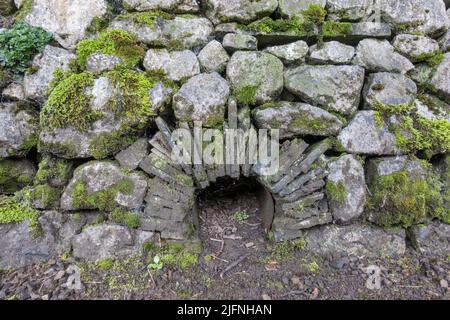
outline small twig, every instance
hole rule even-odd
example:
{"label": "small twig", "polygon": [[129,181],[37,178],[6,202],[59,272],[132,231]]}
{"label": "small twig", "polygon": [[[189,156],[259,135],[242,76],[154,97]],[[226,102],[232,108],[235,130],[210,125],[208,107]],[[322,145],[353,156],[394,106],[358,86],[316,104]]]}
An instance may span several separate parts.
{"label": "small twig", "polygon": [[228,236],[224,235],[223,237],[224,239],[233,240],[241,240],[242,238],[243,237],[232,235]]}
{"label": "small twig", "polygon": [[215,259],[219,260],[226,263],[229,263],[229,261],[218,257],[213,254],[211,256]]}
{"label": "small twig", "polygon": [[252,224],[244,221],[243,223],[251,227],[256,227],[262,224],[260,223],[256,223]]}
{"label": "small twig", "polygon": [[241,257],[237,260],[232,263],[227,267],[220,273],[220,277],[223,278],[224,274],[228,272],[232,269],[239,265],[240,264],[246,259],[250,256],[250,253],[247,254]]}

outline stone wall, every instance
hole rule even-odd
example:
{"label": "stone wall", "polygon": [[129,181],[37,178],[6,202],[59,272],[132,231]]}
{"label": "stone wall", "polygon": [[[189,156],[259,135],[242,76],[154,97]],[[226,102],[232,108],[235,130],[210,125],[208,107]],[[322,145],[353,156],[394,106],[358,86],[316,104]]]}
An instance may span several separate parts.
{"label": "stone wall", "polygon": [[[221,177],[253,177],[265,188],[273,209],[270,234],[277,241],[305,238],[309,249],[324,255],[342,252],[369,256],[404,254],[408,238],[415,249],[427,254],[448,255],[450,251],[450,213],[448,208],[450,128],[450,3],[442,0],[257,0],[97,0],[93,1],[39,0],[0,0],[0,267],[18,267],[66,253],[87,260],[124,257],[140,253],[143,245],[158,238],[169,241],[196,241],[195,206],[197,194]],[[191,129],[195,121],[201,121],[205,128],[236,129],[251,133],[258,129],[280,129],[280,173],[270,176],[261,175],[261,165],[179,165],[171,160],[173,129]]]}

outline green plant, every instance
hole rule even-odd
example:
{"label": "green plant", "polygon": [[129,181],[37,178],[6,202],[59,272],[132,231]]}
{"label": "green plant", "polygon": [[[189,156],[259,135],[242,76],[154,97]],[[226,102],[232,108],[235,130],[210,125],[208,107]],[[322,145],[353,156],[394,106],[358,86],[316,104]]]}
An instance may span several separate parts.
{"label": "green plant", "polygon": [[164,266],[163,262],[162,262],[160,257],[157,255],[156,254],[153,258],[153,262],[148,264],[147,268],[154,270],[161,270]]}
{"label": "green plant", "polygon": [[21,203],[14,197],[10,197],[0,196],[0,224],[18,223],[29,219],[29,228],[35,237],[39,237],[42,231],[38,220],[39,216],[39,212]]}
{"label": "green plant", "polygon": [[110,214],[109,219],[112,221],[123,224],[127,226],[132,229],[136,229],[139,228],[140,224],[140,220],[138,214],[121,209],[116,209]]}
{"label": "green plant", "polygon": [[135,24],[148,26],[150,27],[154,26],[155,23],[158,18],[166,19],[168,20],[172,19],[172,15],[168,13],[161,11],[150,11],[146,12],[138,12],[123,14],[118,16],[117,19],[131,19]]}
{"label": "green plant", "polygon": [[22,22],[16,22],[12,28],[0,33],[0,66],[7,68],[17,74],[23,73],[28,69],[30,61],[34,56],[42,51],[52,38],[52,34],[49,33],[38,27],[34,27]]}
{"label": "green plant", "polygon": [[243,222],[249,219],[250,216],[249,215],[246,211],[237,211],[233,216],[234,221]]}

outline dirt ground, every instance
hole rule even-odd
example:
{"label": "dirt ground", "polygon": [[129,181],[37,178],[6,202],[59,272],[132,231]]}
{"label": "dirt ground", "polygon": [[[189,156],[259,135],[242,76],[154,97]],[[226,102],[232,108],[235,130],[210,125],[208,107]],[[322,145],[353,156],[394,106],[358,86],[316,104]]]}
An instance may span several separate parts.
{"label": "dirt ground", "polygon": [[[212,299],[307,299],[449,299],[450,260],[420,256],[411,249],[404,257],[396,261],[384,258],[370,260],[356,257],[317,257],[303,250],[301,242],[275,245],[268,241],[259,216],[256,195],[243,185],[228,189],[230,193],[217,190],[200,196],[200,227],[199,234],[204,247],[197,265],[183,270],[177,267],[165,267],[160,270],[147,269],[148,260],[131,259],[107,267],[77,263],[69,257],[52,260],[45,264],[36,265],[18,270],[0,271],[0,299]],[[77,290],[66,284],[75,278],[67,270],[75,265],[80,268],[82,287]],[[370,265],[381,269],[379,288],[370,285],[373,278],[367,269]]]}

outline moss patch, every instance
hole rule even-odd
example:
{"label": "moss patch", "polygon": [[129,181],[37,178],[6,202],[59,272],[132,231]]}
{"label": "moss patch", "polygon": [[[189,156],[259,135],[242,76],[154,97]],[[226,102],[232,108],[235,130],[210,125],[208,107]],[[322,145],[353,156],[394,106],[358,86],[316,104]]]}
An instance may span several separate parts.
{"label": "moss patch", "polygon": [[109,216],[109,220],[113,221],[114,222],[122,224],[132,229],[136,229],[140,227],[140,222],[138,214],[121,209],[115,209]]}
{"label": "moss patch", "polygon": [[138,25],[142,25],[150,27],[153,27],[158,18],[166,19],[169,20],[173,18],[173,16],[172,15],[162,11],[150,11],[146,12],[139,12],[123,14],[116,17],[120,20],[125,20],[129,19],[133,21],[134,23]]}
{"label": "moss patch", "polygon": [[331,21],[325,21],[322,27],[322,36],[327,37],[333,37],[350,35],[353,31],[353,27],[352,23],[346,22],[339,22],[333,21],[329,20]]}
{"label": "moss patch", "polygon": [[62,189],[58,188],[54,188],[47,184],[44,184],[26,188],[17,193],[18,197],[25,203],[27,203],[29,207],[36,207],[40,209],[49,209],[56,208],[62,193]]}
{"label": "moss patch", "polygon": [[4,159],[6,160],[0,160],[0,192],[10,194],[15,192],[26,186],[31,184],[33,179],[33,175],[26,164],[15,160]]}
{"label": "moss patch", "polygon": [[[185,269],[196,266],[199,261],[199,255],[202,249],[201,246],[195,243],[191,244],[175,243],[169,243],[159,248],[152,248],[150,254],[152,263],[150,265],[150,269],[153,266],[160,266],[159,269],[165,266],[167,267]],[[155,257],[157,257],[156,261],[159,261],[155,263]]]}
{"label": "moss patch", "polygon": [[73,165],[70,161],[63,159],[53,157],[48,155],[44,155],[38,166],[38,170],[35,177],[34,183],[38,185],[43,184],[50,183],[56,181],[58,185],[63,185],[67,183],[71,177]]}
{"label": "moss patch", "polygon": [[259,86],[247,86],[240,88],[236,89],[234,93],[237,101],[241,104],[248,105],[254,105],[256,102],[256,98],[258,87]]}
{"label": "moss patch", "polygon": [[326,186],[327,196],[333,201],[342,204],[344,203],[346,198],[347,192],[345,185],[341,182],[336,183],[332,181],[328,180]]}
{"label": "moss patch", "polygon": [[293,255],[296,251],[300,251],[306,249],[307,243],[304,238],[299,238],[301,239],[280,242],[273,245],[270,249],[270,255],[263,259],[263,263],[278,262],[282,262],[287,260],[293,257]]}
{"label": "moss patch", "polygon": [[134,67],[142,61],[145,55],[145,48],[139,45],[135,36],[125,31],[112,29],[101,32],[97,38],[93,39],[87,39],[80,42],[77,46],[77,61],[82,69],[86,69],[86,62],[89,57],[90,56],[95,53],[101,53],[107,55],[112,55],[122,59],[125,66],[130,67]]}
{"label": "moss patch", "polygon": [[19,223],[29,219],[29,224],[30,232],[32,232],[35,237],[40,236],[42,231],[38,220],[39,216],[39,212],[28,207],[18,202],[15,197],[8,197],[0,196],[0,224]]}

